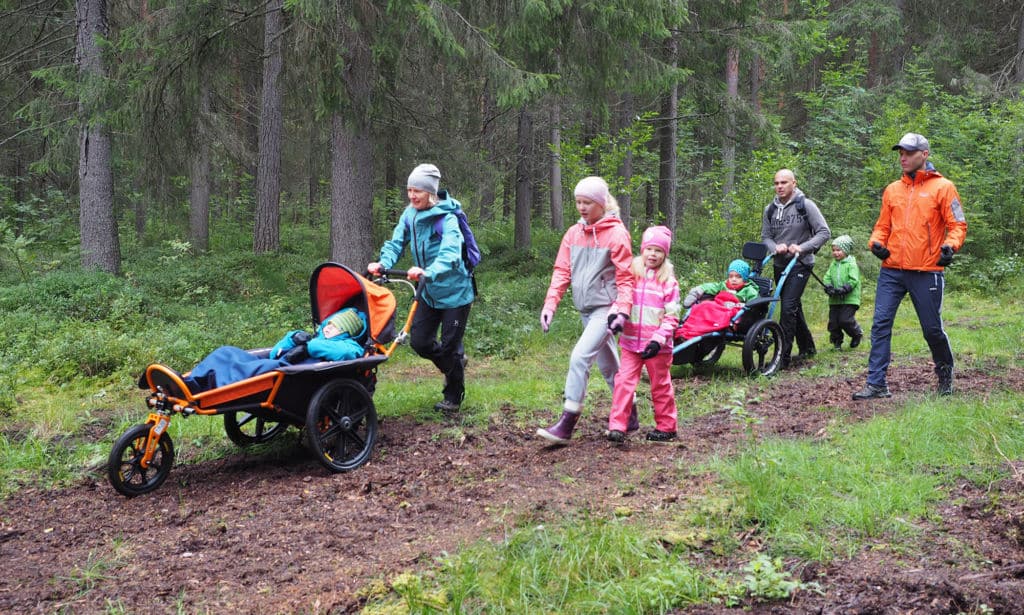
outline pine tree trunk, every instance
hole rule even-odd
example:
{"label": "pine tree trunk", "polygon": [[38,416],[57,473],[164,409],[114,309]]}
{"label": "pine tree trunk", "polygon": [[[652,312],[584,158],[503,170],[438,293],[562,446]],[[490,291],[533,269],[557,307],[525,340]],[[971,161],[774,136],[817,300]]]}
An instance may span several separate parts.
{"label": "pine tree trunk", "polygon": [[532,153],[533,131],[532,116],[525,106],[520,108],[517,135],[517,150],[514,237],[514,248],[524,251],[530,247],[531,239],[530,217],[533,198],[529,164]]}
{"label": "pine tree trunk", "polygon": [[256,206],[253,239],[253,253],[276,252],[280,247],[279,227],[280,223],[280,181],[282,136],[283,130],[282,97],[279,81],[283,61],[281,49],[281,38],[283,34],[282,0],[267,0],[264,28],[264,54],[258,148],[258,164],[256,182]]}
{"label": "pine tree trunk", "polygon": [[332,117],[330,249],[331,259],[359,271],[368,263],[375,260],[372,232],[373,166],[373,146],[368,122],[364,116],[344,116],[336,112]]}
{"label": "pine tree trunk", "polygon": [[210,185],[210,156],[209,125],[208,118],[210,111],[211,88],[208,80],[202,78],[201,73],[198,77],[199,96],[198,107],[193,127],[193,150],[190,171],[190,204],[189,217],[191,246],[195,253],[203,253],[209,249],[209,207],[211,190]]}
{"label": "pine tree trunk", "polygon": [[550,181],[550,204],[551,226],[554,230],[564,229],[562,172],[561,163],[561,133],[560,129],[561,119],[561,112],[560,103],[556,98],[552,103],[550,112],[551,128]]}
{"label": "pine tree trunk", "polygon": [[107,36],[106,0],[76,0],[76,61],[80,80],[83,86],[79,101],[80,128],[79,145],[80,250],[82,267],[116,274],[120,272],[120,253],[118,232],[113,200],[112,150],[110,138],[104,125],[92,120],[97,111],[96,106],[101,97],[102,80],[107,76],[98,40]]}

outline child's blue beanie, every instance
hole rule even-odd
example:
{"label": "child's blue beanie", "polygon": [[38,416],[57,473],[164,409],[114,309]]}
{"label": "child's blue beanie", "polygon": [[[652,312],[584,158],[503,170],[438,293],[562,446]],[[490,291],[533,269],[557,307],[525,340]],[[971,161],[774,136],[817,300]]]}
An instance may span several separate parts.
{"label": "child's blue beanie", "polygon": [[745,261],[741,259],[736,259],[729,264],[727,270],[727,276],[729,272],[735,272],[741,275],[741,276],[745,281],[749,279],[751,270],[749,264]]}

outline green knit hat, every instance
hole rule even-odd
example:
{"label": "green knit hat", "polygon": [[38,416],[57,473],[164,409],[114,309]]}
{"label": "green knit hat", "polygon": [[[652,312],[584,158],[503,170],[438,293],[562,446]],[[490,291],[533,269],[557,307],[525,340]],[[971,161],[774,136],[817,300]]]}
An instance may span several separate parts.
{"label": "green knit hat", "polygon": [[842,235],[833,239],[832,244],[833,246],[838,248],[849,256],[854,248],[854,240],[848,235]]}
{"label": "green knit hat", "polygon": [[349,337],[355,338],[362,332],[365,325],[358,313],[354,308],[346,308],[332,315],[323,324],[323,328],[332,323],[338,329],[340,333],[349,335]]}

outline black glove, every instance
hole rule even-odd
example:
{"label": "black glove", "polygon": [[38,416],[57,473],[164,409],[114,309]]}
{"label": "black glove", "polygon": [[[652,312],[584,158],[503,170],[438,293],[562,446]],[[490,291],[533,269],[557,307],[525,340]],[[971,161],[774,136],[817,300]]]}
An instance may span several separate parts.
{"label": "black glove", "polygon": [[953,262],[954,251],[952,247],[948,245],[942,245],[940,249],[941,254],[936,264],[944,267],[949,265]]}
{"label": "black glove", "polygon": [[825,285],[824,287],[824,291],[827,295],[831,296],[835,294],[836,294],[836,289],[833,285],[829,284],[831,285]]}
{"label": "black glove", "polygon": [[312,336],[309,332],[300,330],[295,332],[291,337],[292,342],[297,345],[305,344],[311,340]]}
{"label": "black glove", "polygon": [[654,357],[660,352],[661,348],[661,344],[655,341],[650,341],[644,349],[639,355],[643,359],[649,359]]}
{"label": "black glove", "polygon": [[626,314],[618,313],[610,313],[607,318],[608,330],[615,334],[620,333],[623,329],[624,324],[628,317]]}
{"label": "black glove", "polygon": [[881,260],[887,259],[891,254],[889,250],[883,245],[879,242],[876,241],[871,243],[871,251],[875,256]]}
{"label": "black glove", "polygon": [[281,358],[284,361],[290,364],[297,364],[309,357],[308,349],[306,343],[301,343],[287,351]]}
{"label": "black glove", "polygon": [[844,285],[835,290],[835,295],[840,297],[844,296],[848,294],[852,291],[852,286],[849,284],[844,284]]}

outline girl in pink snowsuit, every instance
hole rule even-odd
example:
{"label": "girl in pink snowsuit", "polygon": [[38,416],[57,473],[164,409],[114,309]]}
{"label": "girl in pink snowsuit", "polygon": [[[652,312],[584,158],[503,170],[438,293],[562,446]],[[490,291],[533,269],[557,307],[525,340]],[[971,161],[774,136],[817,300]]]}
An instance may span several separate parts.
{"label": "girl in pink snowsuit", "polygon": [[634,290],[631,314],[619,338],[621,353],[621,364],[615,379],[612,408],[609,418],[609,439],[618,442],[624,441],[627,431],[627,423],[642,370],[646,366],[649,378],[655,418],[655,429],[649,432],[645,438],[654,441],[669,441],[676,437],[677,411],[670,371],[672,362],[673,334],[678,325],[680,309],[680,293],[673,266],[667,257],[670,250],[672,231],[663,225],[647,228],[642,237],[641,254],[633,259]]}

